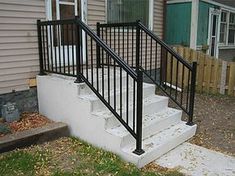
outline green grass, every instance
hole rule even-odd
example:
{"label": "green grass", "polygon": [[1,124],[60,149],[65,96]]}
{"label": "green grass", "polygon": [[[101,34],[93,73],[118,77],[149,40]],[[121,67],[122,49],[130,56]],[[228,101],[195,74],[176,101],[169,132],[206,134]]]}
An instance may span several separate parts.
{"label": "green grass", "polygon": [[141,170],[137,168],[133,165],[129,163],[124,162],[117,156],[109,152],[107,152],[92,146],[86,143],[73,138],[65,138],[44,145],[38,146],[34,146],[26,149],[20,150],[15,151],[3,154],[0,158],[0,175],[9,176],[22,175],[26,176],[41,175],[64,176],[83,176],[101,175],[134,176],[180,176],[183,175],[174,170],[161,169],[157,169],[153,167],[147,167]]}

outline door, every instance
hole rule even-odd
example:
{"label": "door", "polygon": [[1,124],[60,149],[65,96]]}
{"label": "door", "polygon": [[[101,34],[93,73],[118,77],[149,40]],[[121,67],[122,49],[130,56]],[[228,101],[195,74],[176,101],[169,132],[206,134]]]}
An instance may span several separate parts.
{"label": "door", "polygon": [[[76,61],[76,56],[75,35],[75,26],[69,25],[68,26],[64,25],[63,27],[61,26],[56,29],[53,30],[58,32],[53,34],[52,35],[52,43],[55,50],[53,50],[53,56],[60,56],[60,58],[56,57],[52,57],[55,59],[55,58],[59,59],[62,64],[68,65],[74,61]],[[82,18],[82,20],[86,19],[85,14],[87,14],[83,12],[83,9],[85,0],[47,0],[47,16],[48,20],[55,20],[74,19],[76,15],[77,16]],[[85,51],[85,49],[83,46],[83,51]],[[58,60],[57,62],[53,62],[55,63],[59,63]],[[73,41],[72,39],[73,36]]]}
{"label": "door", "polygon": [[217,58],[218,56],[218,50],[219,34],[219,24],[220,14],[220,10],[214,9],[210,9],[209,18],[209,32],[208,30],[209,37],[208,35],[209,42],[208,40],[209,46],[209,54],[212,56]]}

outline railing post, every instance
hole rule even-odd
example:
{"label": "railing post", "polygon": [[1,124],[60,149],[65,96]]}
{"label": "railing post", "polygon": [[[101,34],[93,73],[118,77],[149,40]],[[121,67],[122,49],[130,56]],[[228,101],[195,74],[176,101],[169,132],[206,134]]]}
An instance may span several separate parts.
{"label": "railing post", "polygon": [[81,78],[81,48],[82,50],[81,45],[81,41],[82,43],[81,36],[82,34],[81,27],[79,27],[79,20],[80,20],[78,16],[76,16],[75,19],[76,31],[75,29],[76,33],[76,70],[77,78],[75,82],[75,83],[79,83],[83,82]]}
{"label": "railing post", "polygon": [[137,121],[136,132],[137,136],[136,141],[136,149],[132,152],[138,155],[140,155],[144,153],[144,150],[142,148],[142,116],[143,100],[143,72],[139,69],[137,69]]}
{"label": "railing post", "polygon": [[[97,61],[96,59],[97,63],[97,67],[100,68],[101,67],[100,60],[100,47],[97,42],[96,47],[96,53]],[[100,39],[100,24],[98,21],[96,26],[97,28],[97,35]]]}
{"label": "railing post", "polygon": [[140,31],[139,22],[141,21],[137,20],[139,21],[136,21],[136,70],[138,70],[140,66]]}
{"label": "railing post", "polygon": [[38,20],[37,21],[37,27],[38,39],[38,43],[39,57],[39,62],[40,70],[39,75],[45,75],[45,73],[43,67],[43,60],[42,45],[42,39],[41,30],[41,26],[40,22],[42,21]]}
{"label": "railing post", "polygon": [[187,125],[191,126],[194,125],[193,120],[194,103],[195,97],[196,80],[197,64],[197,62],[193,62],[192,65],[192,70],[191,85],[190,97],[189,112],[189,116],[188,120]]}

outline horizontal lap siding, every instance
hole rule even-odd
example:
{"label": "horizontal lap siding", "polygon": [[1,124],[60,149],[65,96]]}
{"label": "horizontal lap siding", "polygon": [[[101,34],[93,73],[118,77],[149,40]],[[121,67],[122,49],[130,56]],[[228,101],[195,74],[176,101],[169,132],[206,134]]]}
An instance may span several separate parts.
{"label": "horizontal lap siding", "polygon": [[45,19],[45,0],[39,0],[0,0],[0,94],[14,91],[24,90],[29,88],[28,82],[30,78],[33,78],[38,72],[39,68],[37,38],[37,32],[36,19]]}
{"label": "horizontal lap siding", "polygon": [[[104,23],[106,22],[106,4],[105,0],[99,1],[92,0],[88,0],[88,8],[87,6],[88,12],[88,24],[92,29],[96,30],[96,24],[97,22]],[[162,39],[163,37],[163,16],[164,0],[154,0],[154,4],[153,11],[154,12],[153,17],[153,31],[158,37]],[[130,64],[132,61],[132,48],[130,44],[132,43],[131,37],[129,37],[129,44],[130,46],[128,50],[127,47],[127,38],[125,33],[125,37],[124,42],[125,43],[124,54],[125,59],[123,60],[126,60],[127,54],[127,49],[129,54],[128,53],[129,58],[128,59]],[[120,44],[120,50],[119,55],[123,57],[123,43],[121,39]],[[150,68],[150,49],[148,48],[147,60],[148,64],[148,68]],[[158,61],[159,63],[160,52],[160,48],[158,45],[158,54],[157,52]],[[114,46],[114,37],[112,33],[112,39],[111,41],[112,45],[112,49]],[[95,60],[95,55],[95,47],[93,47],[93,54]],[[145,56],[145,45],[143,45],[143,53]],[[155,56],[155,52],[153,49],[152,54],[153,58]],[[110,41],[109,39],[110,37],[108,35],[108,40],[107,42],[110,46]],[[148,46],[150,46],[150,38],[148,38]],[[117,47],[117,32],[116,35],[116,40],[115,42]],[[134,45],[134,51],[133,55],[135,56],[135,42]],[[90,46],[88,43],[89,50],[90,52]],[[104,36],[104,40],[105,42],[105,38]],[[153,44],[154,48],[155,44]],[[116,50],[117,52],[117,48],[116,47]]]}

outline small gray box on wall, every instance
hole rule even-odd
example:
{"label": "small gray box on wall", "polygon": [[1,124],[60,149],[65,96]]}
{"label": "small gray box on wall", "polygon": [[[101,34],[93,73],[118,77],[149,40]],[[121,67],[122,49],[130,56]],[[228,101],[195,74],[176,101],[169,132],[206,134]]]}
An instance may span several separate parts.
{"label": "small gray box on wall", "polygon": [[8,122],[18,121],[20,118],[18,109],[15,103],[10,103],[8,102],[7,104],[3,105],[2,110],[2,117]]}

